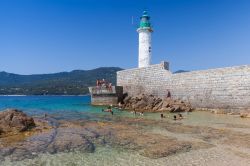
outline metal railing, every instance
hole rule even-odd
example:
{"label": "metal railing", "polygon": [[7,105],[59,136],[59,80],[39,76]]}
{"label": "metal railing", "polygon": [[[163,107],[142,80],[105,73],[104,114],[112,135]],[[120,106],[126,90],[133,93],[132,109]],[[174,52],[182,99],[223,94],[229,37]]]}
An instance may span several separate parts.
{"label": "metal railing", "polygon": [[89,87],[90,94],[116,94],[116,87],[114,86],[110,87],[100,86],[97,86],[93,87]]}

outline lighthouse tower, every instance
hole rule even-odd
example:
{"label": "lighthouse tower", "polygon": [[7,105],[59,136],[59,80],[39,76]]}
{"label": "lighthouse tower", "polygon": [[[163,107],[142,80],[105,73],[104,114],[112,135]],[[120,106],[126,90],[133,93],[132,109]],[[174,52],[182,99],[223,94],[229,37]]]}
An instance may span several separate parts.
{"label": "lighthouse tower", "polygon": [[150,23],[150,18],[147,12],[148,11],[144,11],[142,16],[140,18],[140,25],[137,31],[139,34],[139,57],[138,66],[139,68],[144,67],[148,67],[151,63],[151,49],[152,51],[151,44],[151,34],[153,31],[153,30]]}

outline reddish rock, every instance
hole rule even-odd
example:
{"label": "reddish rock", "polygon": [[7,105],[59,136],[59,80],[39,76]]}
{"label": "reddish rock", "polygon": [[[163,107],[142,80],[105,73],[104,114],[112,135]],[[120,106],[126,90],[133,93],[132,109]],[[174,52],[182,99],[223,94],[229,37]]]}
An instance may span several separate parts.
{"label": "reddish rock", "polygon": [[126,109],[134,109],[143,110],[147,112],[189,112],[192,110],[191,105],[180,100],[175,100],[171,98],[162,99],[154,96],[153,95],[139,94],[141,95],[130,97],[132,96],[129,96],[125,98],[123,108]]}
{"label": "reddish rock", "polygon": [[27,130],[35,126],[34,120],[32,117],[28,117],[26,114],[21,111],[14,109],[9,109],[2,112],[0,112],[0,135],[1,133],[5,133],[14,132],[12,133],[22,132]]}

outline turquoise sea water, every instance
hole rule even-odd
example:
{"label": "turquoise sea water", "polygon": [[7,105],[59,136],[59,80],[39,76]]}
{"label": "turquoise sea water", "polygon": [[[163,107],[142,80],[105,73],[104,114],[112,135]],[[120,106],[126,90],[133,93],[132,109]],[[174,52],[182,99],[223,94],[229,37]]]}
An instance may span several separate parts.
{"label": "turquoise sea water", "polygon": [[[19,109],[28,114],[35,117],[44,116],[45,113],[57,119],[85,119],[89,120],[89,119],[93,120],[101,118],[97,115],[108,114],[107,112],[102,112],[101,110],[107,107],[93,106],[90,105],[91,100],[90,96],[0,96],[0,111],[10,108],[14,108]],[[131,113],[115,109],[114,108],[114,112],[116,116],[133,116]]]}
{"label": "turquoise sea water", "polygon": [[90,96],[0,96],[0,111],[4,110],[8,108],[14,108],[19,109],[28,114],[32,116],[43,116],[45,113],[57,119],[94,119],[97,114],[101,113],[101,109],[105,107],[95,107],[90,105]]}
{"label": "turquoise sea water", "polygon": [[[19,109],[28,114],[32,116],[44,116],[45,113],[59,120],[62,119],[72,119],[101,120],[105,120],[101,115],[106,115],[110,113],[100,111],[106,107],[95,106],[91,106],[91,100],[90,96],[0,96],[0,112],[8,108],[15,108]],[[249,124],[249,120],[247,119],[242,120],[233,116],[228,116],[222,115],[212,114],[208,112],[195,112],[187,114],[185,112],[182,116],[187,117],[181,122],[185,124],[200,125],[217,125],[221,123],[230,123],[228,122],[239,124]],[[117,109],[113,109],[115,116],[130,117],[134,117],[134,115],[128,111],[124,111]],[[144,113],[143,118],[156,119],[156,120],[160,119],[160,113]],[[169,114],[163,113],[167,116],[166,120],[172,120],[173,114]]]}
{"label": "turquoise sea water", "polygon": [[53,115],[57,115],[61,117],[62,118],[64,118],[69,115],[69,112],[76,112],[74,113],[81,112],[87,112],[85,113],[92,111],[92,112],[96,110],[95,108],[90,106],[90,96],[1,96],[0,99],[0,110],[3,110],[9,108],[15,108],[20,109],[26,113],[33,116],[39,115],[43,115],[45,113]]}
{"label": "turquoise sea water", "polygon": [[16,108],[31,111],[32,114],[32,110],[41,110],[47,112],[52,112],[56,110],[64,110],[68,109],[73,110],[86,110],[92,108],[89,106],[90,102],[90,96],[0,96],[0,109],[12,108]]}

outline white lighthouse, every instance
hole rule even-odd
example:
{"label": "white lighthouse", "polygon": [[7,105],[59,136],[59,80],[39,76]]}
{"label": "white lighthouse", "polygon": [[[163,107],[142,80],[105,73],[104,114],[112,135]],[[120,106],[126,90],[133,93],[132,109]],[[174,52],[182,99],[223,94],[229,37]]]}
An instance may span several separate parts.
{"label": "white lighthouse", "polygon": [[151,50],[152,52],[151,43],[151,34],[153,31],[153,30],[150,23],[150,18],[146,10],[145,12],[144,10],[143,14],[140,19],[140,25],[137,31],[139,34],[139,55],[138,66],[139,68],[144,67],[148,67],[151,63]]}

